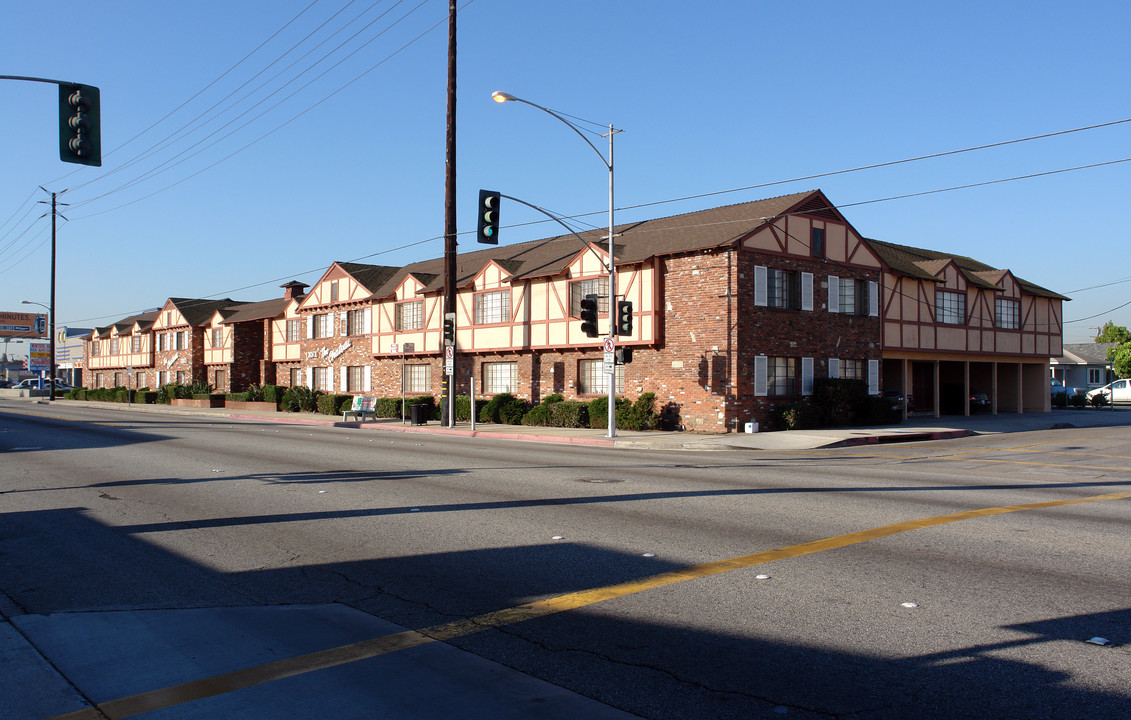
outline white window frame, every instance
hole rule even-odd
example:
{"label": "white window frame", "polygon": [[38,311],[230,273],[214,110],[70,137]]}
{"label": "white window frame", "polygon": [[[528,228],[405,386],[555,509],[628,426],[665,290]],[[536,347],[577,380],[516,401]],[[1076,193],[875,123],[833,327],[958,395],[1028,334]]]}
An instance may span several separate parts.
{"label": "white window frame", "polygon": [[511,313],[510,302],[510,290],[500,290],[475,294],[474,299],[474,324],[478,325],[499,324],[509,322]]}
{"label": "white window frame", "polygon": [[949,290],[936,290],[936,322],[940,324],[957,325],[966,325],[966,297],[965,293]]}
{"label": "white window frame", "polygon": [[483,384],[483,393],[490,395],[505,392],[513,393],[517,391],[518,377],[518,362],[484,362],[482,366]]}

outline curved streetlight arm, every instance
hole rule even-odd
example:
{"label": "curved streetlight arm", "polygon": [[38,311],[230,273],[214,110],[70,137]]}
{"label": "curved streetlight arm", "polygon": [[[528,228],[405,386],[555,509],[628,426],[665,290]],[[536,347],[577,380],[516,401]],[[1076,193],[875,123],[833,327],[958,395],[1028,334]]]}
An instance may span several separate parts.
{"label": "curved streetlight arm", "polygon": [[601,264],[602,268],[608,272],[612,270],[609,265],[605,260],[593,247],[593,243],[587,241],[571,228],[561,219],[557,216],[541,207],[512,196],[500,194],[500,197],[505,198],[520,203],[541,213],[552,220],[556,222],[568,231],[584,246],[587,251],[592,252]]}
{"label": "curved streetlight arm", "polygon": [[[549,109],[535,103],[501,92],[497,91],[492,94],[492,98],[501,103],[511,101],[523,103],[540,110],[548,114],[562,122],[566,125],[574,132],[595,152],[607,169],[612,170],[612,161],[606,158],[575,124]],[[617,132],[612,129],[610,125],[610,132]]]}

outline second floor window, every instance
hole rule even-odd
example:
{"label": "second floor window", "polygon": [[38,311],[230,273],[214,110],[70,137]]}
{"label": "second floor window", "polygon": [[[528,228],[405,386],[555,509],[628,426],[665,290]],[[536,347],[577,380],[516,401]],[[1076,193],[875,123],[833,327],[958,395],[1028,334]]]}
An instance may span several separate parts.
{"label": "second floor window", "polygon": [[796,272],[777,269],[769,269],[767,273],[767,279],[768,305],[775,308],[800,309],[801,305],[800,290],[800,275]]}
{"label": "second floor window", "polygon": [[312,315],[313,329],[313,338],[324,338],[333,336],[332,315],[328,313]]}
{"label": "second floor window", "polygon": [[510,318],[510,295],[508,290],[494,292],[482,293],[475,296],[474,320],[476,324],[490,324],[507,322]]}
{"label": "second floor window", "polygon": [[184,331],[178,331],[173,334],[174,349],[179,350],[186,349],[186,339]]}
{"label": "second floor window", "polygon": [[118,355],[118,348],[119,344],[117,339],[111,339],[109,342],[110,345],[109,354],[114,355]]}
{"label": "second floor window", "polygon": [[211,334],[211,347],[215,348],[219,348],[223,346],[223,330],[220,328],[213,328]]}
{"label": "second floor window", "polygon": [[365,320],[365,309],[349,310],[346,317],[347,323],[348,335],[361,335],[366,333]]}
{"label": "second floor window", "polygon": [[299,342],[301,339],[301,319],[295,318],[286,320],[286,342]]}
{"label": "second floor window", "polygon": [[414,301],[410,302],[404,302],[396,305],[396,331],[420,330],[423,326],[423,301]]}
{"label": "second floor window", "polygon": [[579,318],[581,311],[581,300],[586,295],[592,294],[598,296],[598,314],[605,314],[609,312],[608,293],[608,278],[597,278],[595,279],[577,281],[570,284],[570,316]]}
{"label": "second floor window", "polygon": [[998,328],[1015,330],[1019,328],[1020,305],[1019,301],[996,298],[995,303],[996,324]]}
{"label": "second floor window", "polygon": [[945,324],[964,324],[966,311],[966,296],[961,293],[945,291],[936,291],[936,321]]}
{"label": "second floor window", "polygon": [[131,352],[137,353],[141,352],[141,336],[132,336],[131,339]]}

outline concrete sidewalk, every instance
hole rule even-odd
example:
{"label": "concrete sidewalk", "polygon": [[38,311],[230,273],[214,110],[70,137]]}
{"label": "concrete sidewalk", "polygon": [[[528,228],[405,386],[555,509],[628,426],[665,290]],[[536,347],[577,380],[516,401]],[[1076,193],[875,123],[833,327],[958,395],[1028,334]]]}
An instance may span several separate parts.
{"label": "concrete sidewalk", "polygon": [[[124,405],[115,403],[57,400],[53,404],[70,407],[81,406],[173,414],[182,414],[248,421],[310,425],[391,432],[443,434],[456,436],[656,450],[709,450],[736,449],[778,451],[936,440],[972,435],[1083,427],[1131,425],[1131,408],[1077,409],[1060,409],[1047,413],[985,413],[968,416],[913,417],[898,425],[752,433],[707,434],[683,432],[617,430],[615,439],[607,438],[607,430],[541,427],[460,422],[450,429],[436,420],[417,427],[395,419],[343,422],[340,417],[303,413],[171,407],[167,405]],[[49,404],[44,400],[35,400],[40,405]]]}

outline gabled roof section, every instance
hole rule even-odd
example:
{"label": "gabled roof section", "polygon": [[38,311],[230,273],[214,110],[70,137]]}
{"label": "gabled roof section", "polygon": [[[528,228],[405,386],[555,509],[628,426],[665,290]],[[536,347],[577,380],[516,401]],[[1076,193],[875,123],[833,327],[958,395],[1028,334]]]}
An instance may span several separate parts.
{"label": "gabled roof section", "polygon": [[1109,362],[1107,355],[1109,349],[1117,345],[1117,343],[1093,343],[1066,344],[1062,346],[1064,355],[1055,361],[1059,364],[1105,364]]}
{"label": "gabled roof section", "polygon": [[[1001,290],[999,283],[1005,272],[969,257],[890,243],[873,239],[865,238],[865,242],[871,247],[892,272],[920,279],[937,281],[942,279],[930,270],[937,266],[941,268],[948,262],[953,262],[972,285],[986,289]],[[1062,300],[1071,299],[1015,276],[1014,277],[1021,289],[1028,294]]]}
{"label": "gabled roof section", "polygon": [[220,309],[247,304],[241,301],[234,301],[230,299],[214,300],[178,298],[169,298],[168,302],[176,308],[190,326],[200,326],[210,322],[213,314]]}
{"label": "gabled roof section", "polygon": [[362,286],[367,290],[372,292],[383,285],[389,278],[401,270],[396,267],[345,262],[336,262],[337,265],[348,273]]}
{"label": "gabled roof section", "polygon": [[134,315],[120,320],[105,328],[106,332],[112,329],[116,329],[119,335],[131,332],[135,324],[138,325],[139,330],[144,331],[148,330],[156,319],[159,313],[158,309]]}
{"label": "gabled roof section", "polygon": [[223,317],[222,324],[229,325],[245,322],[261,320],[280,317],[285,313],[287,305],[291,302],[298,302],[298,298],[276,298],[269,300],[258,302],[245,303],[233,308],[226,308],[220,311]]}

